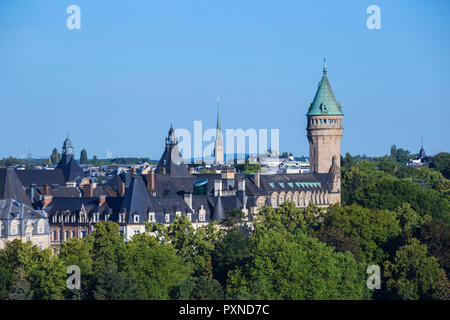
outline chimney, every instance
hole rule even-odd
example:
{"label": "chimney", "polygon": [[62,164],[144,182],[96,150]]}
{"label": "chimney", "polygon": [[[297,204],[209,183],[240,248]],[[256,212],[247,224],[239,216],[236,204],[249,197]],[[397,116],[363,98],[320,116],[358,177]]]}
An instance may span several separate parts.
{"label": "chimney", "polygon": [[44,196],[49,195],[49,186],[48,184],[44,184],[43,187],[43,194]]}
{"label": "chimney", "polygon": [[43,208],[45,208],[52,200],[52,195],[44,195],[43,198]]}
{"label": "chimney", "polygon": [[104,204],[106,200],[106,196],[104,195],[100,195],[99,198],[99,206],[102,206]]}
{"label": "chimney", "polygon": [[93,191],[94,189],[92,183],[88,183],[88,184],[83,185],[83,196],[86,197],[93,197]]}
{"label": "chimney", "polygon": [[238,181],[238,188],[237,195],[239,200],[240,200],[244,207],[246,207],[247,200],[245,190],[245,179],[243,179]]}
{"label": "chimney", "polygon": [[155,173],[154,171],[150,171],[150,172],[147,176],[147,189],[150,194],[154,194],[152,193],[155,192]]}
{"label": "chimney", "polygon": [[123,196],[125,193],[125,183],[122,181],[120,181],[119,186],[119,190],[118,190],[120,195]]}
{"label": "chimney", "polygon": [[259,188],[260,186],[260,173],[259,171],[255,171],[254,177],[256,186]]}
{"label": "chimney", "polygon": [[216,180],[214,180],[214,195],[217,196],[221,196],[222,194],[222,180],[218,179]]}
{"label": "chimney", "polygon": [[35,192],[36,184],[32,184],[31,183],[30,187],[29,191],[30,189],[29,195],[33,204],[34,201],[34,196]]}
{"label": "chimney", "polygon": [[187,204],[192,211],[192,194],[190,193],[185,193],[184,195],[184,199]]}

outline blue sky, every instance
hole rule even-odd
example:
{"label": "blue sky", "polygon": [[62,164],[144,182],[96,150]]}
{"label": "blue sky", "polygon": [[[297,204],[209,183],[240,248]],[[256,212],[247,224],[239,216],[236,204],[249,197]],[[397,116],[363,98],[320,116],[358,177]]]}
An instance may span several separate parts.
{"label": "blue sky", "polygon": [[[33,156],[48,156],[55,145],[60,149],[67,132],[70,136],[78,158],[81,148],[86,148],[89,156],[105,157],[107,150],[113,150],[113,156],[146,156],[158,159],[163,152],[164,138],[170,126],[193,130],[193,120],[202,120],[204,129],[214,127],[216,116],[216,94],[221,93],[223,128],[280,128],[280,150],[308,155],[305,115],[321,77],[323,56],[327,59],[329,79],[338,101],[344,105],[344,134],[341,151],[356,154],[379,155],[387,153],[392,144],[418,152],[422,135],[428,154],[449,150],[450,68],[450,2],[446,1],[287,1],[218,1],[214,0],[172,1],[102,1],[75,0],[65,1],[1,0],[0,7],[0,157],[26,155],[30,147]],[[76,3],[81,9],[81,30],[68,30],[66,7]],[[368,30],[366,7],[376,3],[381,9],[381,30]]]}

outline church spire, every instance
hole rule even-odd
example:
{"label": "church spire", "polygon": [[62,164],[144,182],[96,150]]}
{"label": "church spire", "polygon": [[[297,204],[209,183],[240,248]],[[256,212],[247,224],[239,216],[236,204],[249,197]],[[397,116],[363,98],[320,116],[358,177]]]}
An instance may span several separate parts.
{"label": "church spire", "polygon": [[220,115],[220,96],[218,93],[216,98],[217,104],[217,118],[216,131],[216,135],[214,153],[214,160],[216,164],[220,164],[224,163],[224,156],[223,139],[221,126]]}

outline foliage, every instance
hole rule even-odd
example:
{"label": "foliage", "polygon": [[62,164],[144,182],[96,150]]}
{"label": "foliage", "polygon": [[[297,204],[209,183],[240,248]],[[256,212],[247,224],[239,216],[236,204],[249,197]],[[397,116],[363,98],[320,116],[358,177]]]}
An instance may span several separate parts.
{"label": "foliage", "polygon": [[317,235],[319,239],[324,240],[323,235],[333,236],[334,234],[338,235],[342,232],[341,239],[338,238],[331,243],[345,242],[345,246],[338,248],[343,251],[348,249],[354,253],[360,253],[363,261],[369,264],[379,264],[387,255],[382,248],[387,245],[388,241],[396,237],[401,232],[401,228],[395,212],[384,210],[373,210],[362,207],[358,205],[350,205],[352,206],[342,207],[334,206],[329,208],[328,212],[324,216],[324,220],[321,226],[321,230]]}
{"label": "foliage", "polygon": [[244,267],[240,267],[229,273],[227,292],[229,296],[242,296],[246,293],[252,296],[257,296],[264,299],[361,299],[367,297],[365,286],[364,275],[359,264],[349,252],[343,253],[335,252],[333,248],[308,236],[299,229],[292,233],[282,229],[274,229],[258,232],[252,237],[250,261]]}
{"label": "foliage", "polygon": [[180,300],[220,300],[224,298],[224,294],[223,289],[219,282],[214,279],[209,279],[203,276],[198,277],[190,277],[186,279],[176,288],[174,290],[172,294],[173,299]]}
{"label": "foliage", "polygon": [[432,157],[430,167],[440,172],[446,179],[450,179],[450,153],[442,152]]}
{"label": "foliage", "polygon": [[435,257],[428,256],[426,246],[421,244],[417,239],[411,239],[409,243],[398,250],[392,262],[387,260],[384,265],[384,276],[386,279],[386,286],[389,297],[393,298],[410,300],[425,299],[450,299],[450,287],[449,282],[443,270],[439,268],[439,265]]}
{"label": "foliage", "polygon": [[88,158],[87,151],[84,149],[83,149],[80,154],[80,159],[79,163],[82,164],[88,164]]}

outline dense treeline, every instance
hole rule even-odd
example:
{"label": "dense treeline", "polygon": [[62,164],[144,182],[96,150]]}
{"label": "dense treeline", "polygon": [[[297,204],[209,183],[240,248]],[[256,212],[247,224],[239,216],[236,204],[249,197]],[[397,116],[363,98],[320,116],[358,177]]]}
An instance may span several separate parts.
{"label": "dense treeline", "polygon": [[[59,254],[52,254],[50,250],[40,250],[30,243],[10,242],[0,253],[0,299],[449,299],[450,236],[449,182],[438,169],[408,167],[400,164],[394,157],[368,158],[346,155],[342,160],[342,206],[334,205],[324,210],[311,204],[305,209],[296,208],[293,202],[286,202],[278,208],[263,207],[255,218],[254,229],[251,233],[242,223],[243,213],[239,210],[228,211],[226,220],[220,225],[213,223],[195,230],[186,217],[177,217],[169,227],[159,224],[148,224],[146,233],[135,235],[131,241],[125,243],[117,225],[112,222],[99,222],[92,234],[83,239],[73,239],[62,243]],[[66,284],[68,265],[78,265],[81,270],[81,289],[68,290]],[[379,265],[381,272],[381,289],[368,290],[366,269],[370,265]],[[440,167],[445,169],[441,158]]]}

